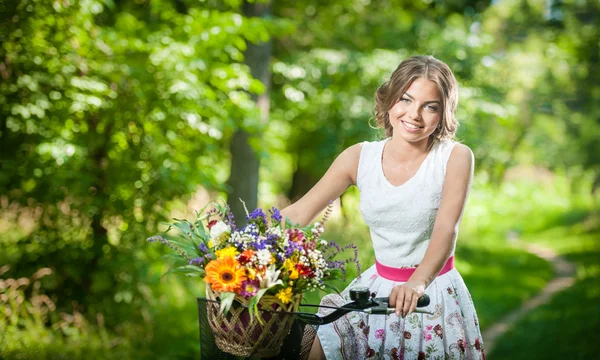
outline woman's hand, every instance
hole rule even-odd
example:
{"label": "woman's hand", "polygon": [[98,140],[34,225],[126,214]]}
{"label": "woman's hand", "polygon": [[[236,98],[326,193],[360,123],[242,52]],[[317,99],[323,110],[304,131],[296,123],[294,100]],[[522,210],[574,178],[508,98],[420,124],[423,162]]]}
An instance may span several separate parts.
{"label": "woman's hand", "polygon": [[394,287],[389,296],[389,306],[396,308],[395,312],[397,316],[402,316],[403,318],[407,315],[413,312],[416,308],[418,299],[425,294],[425,285],[418,282],[409,280],[405,283]]}

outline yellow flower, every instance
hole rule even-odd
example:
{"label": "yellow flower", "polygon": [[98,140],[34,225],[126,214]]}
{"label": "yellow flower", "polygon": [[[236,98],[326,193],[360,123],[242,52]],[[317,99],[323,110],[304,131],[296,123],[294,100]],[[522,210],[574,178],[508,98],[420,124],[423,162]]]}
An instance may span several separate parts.
{"label": "yellow flower", "polygon": [[248,267],[247,269],[246,267],[247,273],[247,275],[250,280],[255,280],[256,276],[256,270],[253,268]]}
{"label": "yellow flower", "polygon": [[294,267],[291,271],[290,276],[289,278],[293,280],[298,279],[299,273],[297,269],[295,268]]}
{"label": "yellow flower", "polygon": [[297,279],[298,279],[299,273],[295,264],[290,259],[286,259],[284,262],[283,266],[286,270],[290,272],[290,279],[294,280]]}
{"label": "yellow flower", "polygon": [[287,271],[291,271],[289,270],[293,269],[294,265],[290,259],[286,259],[283,264],[283,266]]}
{"label": "yellow flower", "polygon": [[208,247],[212,249],[214,245],[213,244],[212,240],[209,240],[208,245]]}
{"label": "yellow flower", "polygon": [[282,303],[286,304],[290,302],[292,298],[292,289],[293,288],[289,287],[279,291],[276,295],[277,298],[281,300]]}
{"label": "yellow flower", "polygon": [[211,261],[205,268],[206,272],[205,281],[211,285],[212,290],[220,292],[235,292],[240,289],[242,282],[246,280],[245,271],[233,257],[228,256],[221,259]]}
{"label": "yellow flower", "polygon": [[217,259],[221,260],[226,257],[235,257],[238,253],[236,248],[230,246],[223,249],[215,251],[215,253],[217,257]]}

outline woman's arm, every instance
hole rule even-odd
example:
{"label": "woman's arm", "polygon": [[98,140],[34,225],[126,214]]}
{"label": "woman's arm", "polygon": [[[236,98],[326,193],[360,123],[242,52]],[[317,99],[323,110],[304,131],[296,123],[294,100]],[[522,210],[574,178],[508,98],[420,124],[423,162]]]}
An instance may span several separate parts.
{"label": "woman's arm", "polygon": [[390,305],[395,307],[398,315],[405,316],[415,310],[418,298],[423,295],[426,288],[436,277],[449,257],[455,243],[461,218],[470,189],[473,176],[474,161],[472,152],[466,145],[456,144],[448,161],[441,202],[435,221],[430,243],[422,261],[408,281],[404,284],[393,289],[390,295]]}
{"label": "woman's arm", "polygon": [[287,207],[281,211],[283,216],[289,218],[294,223],[298,223],[302,226],[308,225],[330,202],[336,199],[351,185],[356,183],[357,170],[362,144],[360,143],[352,146],[343,151],[334,161],[325,174],[315,186],[297,202]]}

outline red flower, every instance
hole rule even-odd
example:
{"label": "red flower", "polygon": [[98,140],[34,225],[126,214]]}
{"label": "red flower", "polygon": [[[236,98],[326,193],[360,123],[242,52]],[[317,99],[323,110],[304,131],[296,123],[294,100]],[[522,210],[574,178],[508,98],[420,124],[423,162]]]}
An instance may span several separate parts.
{"label": "red flower", "polygon": [[208,222],[207,227],[209,231],[217,222],[217,220],[212,220]]}
{"label": "red flower", "polygon": [[288,229],[287,231],[289,236],[289,240],[294,242],[297,243],[302,244],[304,240],[304,234],[301,230],[297,229]]}
{"label": "red flower", "polygon": [[362,331],[364,332],[362,333],[366,336],[368,336],[370,331],[370,326],[365,326]]}
{"label": "red flower", "polygon": [[461,339],[459,340],[458,340],[457,344],[461,352],[464,353],[465,351],[464,341]]}
{"label": "red flower", "polygon": [[366,354],[366,358],[370,358],[375,356],[375,352],[372,348],[368,347]]}
{"label": "red flower", "polygon": [[399,360],[400,358],[398,353],[398,349],[396,348],[392,348],[391,351],[390,355],[393,360]]}
{"label": "red flower", "polygon": [[418,360],[424,360],[426,359],[426,355],[425,353],[421,351],[422,352],[419,352],[418,356]]}
{"label": "red flower", "polygon": [[440,324],[437,324],[433,329],[436,335],[443,339],[443,332],[442,328]]}
{"label": "red flower", "polygon": [[243,265],[251,261],[251,260],[254,255],[254,251],[250,249],[246,249],[238,258],[238,262]]}
{"label": "red flower", "polygon": [[309,278],[314,278],[316,275],[309,266],[308,266],[301,264],[297,264],[296,266],[300,276],[305,276]]}
{"label": "red flower", "polygon": [[406,331],[404,331],[404,339],[411,339],[412,336],[410,332]]}

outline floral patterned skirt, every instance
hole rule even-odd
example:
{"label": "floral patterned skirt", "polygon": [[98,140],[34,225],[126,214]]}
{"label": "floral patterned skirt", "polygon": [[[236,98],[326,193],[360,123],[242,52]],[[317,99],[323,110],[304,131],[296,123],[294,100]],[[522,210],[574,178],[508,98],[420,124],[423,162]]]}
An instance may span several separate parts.
{"label": "floral patterned skirt", "polygon": [[[370,315],[354,312],[347,315],[333,323],[319,327],[318,335],[327,359],[420,359],[485,359],[483,343],[476,313],[471,297],[457,269],[453,269],[437,278],[425,289],[432,302],[424,309],[432,311],[433,315],[413,313],[404,318],[394,315]],[[374,265],[350,284],[341,294],[327,295],[321,301],[321,305],[340,306],[349,302],[349,289],[359,286],[367,286],[376,297],[387,297],[394,286],[401,284],[384,278],[378,275]],[[321,309],[320,313],[325,314],[332,310]]]}

